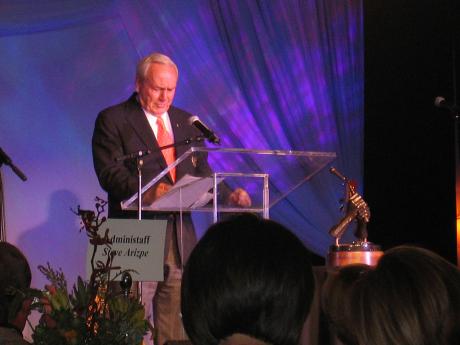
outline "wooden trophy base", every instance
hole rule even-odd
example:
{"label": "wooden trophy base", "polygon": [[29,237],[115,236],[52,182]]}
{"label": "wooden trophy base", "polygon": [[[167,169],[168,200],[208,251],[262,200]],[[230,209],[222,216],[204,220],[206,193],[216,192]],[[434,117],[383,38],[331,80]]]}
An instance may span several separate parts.
{"label": "wooden trophy base", "polygon": [[336,269],[346,265],[355,264],[365,264],[371,266],[375,266],[380,258],[383,254],[383,252],[379,246],[369,242],[354,242],[350,244],[338,244],[330,246],[329,252],[327,256],[326,262],[328,269]]}

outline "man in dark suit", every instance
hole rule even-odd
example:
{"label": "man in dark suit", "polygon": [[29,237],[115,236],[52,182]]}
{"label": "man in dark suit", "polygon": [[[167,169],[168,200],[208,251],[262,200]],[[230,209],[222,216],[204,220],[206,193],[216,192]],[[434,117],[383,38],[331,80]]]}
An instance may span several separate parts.
{"label": "man in dark suit", "polygon": [[[158,147],[170,144],[180,144],[186,139],[196,137],[201,133],[189,124],[190,113],[172,106],[178,78],[178,69],[174,62],[165,55],[154,53],[139,62],[136,72],[136,91],[127,101],[103,110],[97,117],[92,142],[94,167],[102,188],[108,193],[109,209],[109,217],[116,218],[136,217],[134,214],[121,210],[120,202],[134,195],[138,189],[137,167],[134,161],[115,161],[118,157],[138,151],[150,150],[154,152],[143,159],[142,171],[144,184],[156,176],[192,145],[179,145],[173,148],[159,152]],[[143,285],[143,298],[145,302],[146,312],[150,314],[149,295],[155,293],[154,304],[155,344],[160,345],[169,340],[186,339],[180,317],[180,284],[183,266],[196,242],[196,238],[192,222],[189,216],[185,217],[184,225],[181,232],[176,224],[177,218],[174,214],[154,213],[145,217],[168,219],[165,252],[165,280],[159,284],[155,291],[152,285]],[[212,172],[204,155],[200,154],[186,160],[143,195],[143,203],[150,203],[165,192],[177,181],[186,174],[197,176],[209,176]],[[245,191],[238,189],[230,194],[229,199],[242,206],[250,205],[250,199]]]}

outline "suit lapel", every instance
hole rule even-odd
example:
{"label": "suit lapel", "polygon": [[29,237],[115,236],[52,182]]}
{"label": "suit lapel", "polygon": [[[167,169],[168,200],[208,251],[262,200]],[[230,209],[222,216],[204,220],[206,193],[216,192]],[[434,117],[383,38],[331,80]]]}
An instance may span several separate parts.
{"label": "suit lapel", "polygon": [[[136,98],[136,93],[131,97],[131,101],[129,104],[130,108],[128,111],[128,121],[141,141],[145,144],[146,148],[153,152],[150,159],[156,161],[160,166],[161,170],[165,169],[167,165],[163,155],[159,149],[159,145],[152,130],[145,114],[141,107]],[[169,173],[167,178],[172,182]]]}
{"label": "suit lapel", "polygon": [[135,98],[135,95],[133,95],[130,100],[127,119],[131,125],[141,141],[145,144],[146,148],[153,150],[158,149],[158,144],[155,138],[155,136],[145,115],[145,114]]}
{"label": "suit lapel", "polygon": [[172,106],[168,112],[170,118],[171,124],[174,136],[175,143],[179,143],[182,144],[176,147],[176,159],[180,157],[188,148],[188,145],[183,145],[182,141],[187,137],[187,128],[186,130],[187,123],[184,123],[183,119],[177,115],[176,111]]}

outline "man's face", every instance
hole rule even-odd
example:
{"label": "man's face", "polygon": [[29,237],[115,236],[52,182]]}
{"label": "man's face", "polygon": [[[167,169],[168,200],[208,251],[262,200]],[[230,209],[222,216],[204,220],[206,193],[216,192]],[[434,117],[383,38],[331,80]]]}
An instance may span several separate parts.
{"label": "man's face", "polygon": [[175,93],[178,76],[176,70],[173,66],[156,63],[152,63],[149,68],[145,80],[136,80],[136,91],[138,92],[141,105],[144,109],[153,114],[159,116],[168,110],[173,101]]}

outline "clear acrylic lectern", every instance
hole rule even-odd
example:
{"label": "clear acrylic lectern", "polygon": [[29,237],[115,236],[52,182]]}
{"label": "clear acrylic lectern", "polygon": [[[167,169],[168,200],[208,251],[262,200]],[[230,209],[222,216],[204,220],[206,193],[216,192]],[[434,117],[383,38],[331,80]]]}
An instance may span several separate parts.
{"label": "clear acrylic lectern", "polygon": [[[259,150],[253,149],[192,147],[183,154],[173,163],[140,189],[142,194],[159,183],[169,170],[175,167],[178,172],[181,168],[180,164],[195,165],[198,158],[207,157],[208,161],[214,172],[206,176],[194,176],[186,175],[178,180],[171,190],[151,204],[142,206],[142,211],[181,212],[212,212],[214,222],[218,221],[222,213],[240,213],[244,212],[259,213],[265,218],[269,218],[269,211],[272,207],[298,187],[310,179],[328,164],[336,158],[336,154],[331,152],[319,152],[280,150]],[[229,202],[228,197],[231,191],[237,188],[241,188],[248,192],[252,201],[249,207],[239,207]],[[138,193],[121,203],[122,209],[137,210],[138,206]]]}

